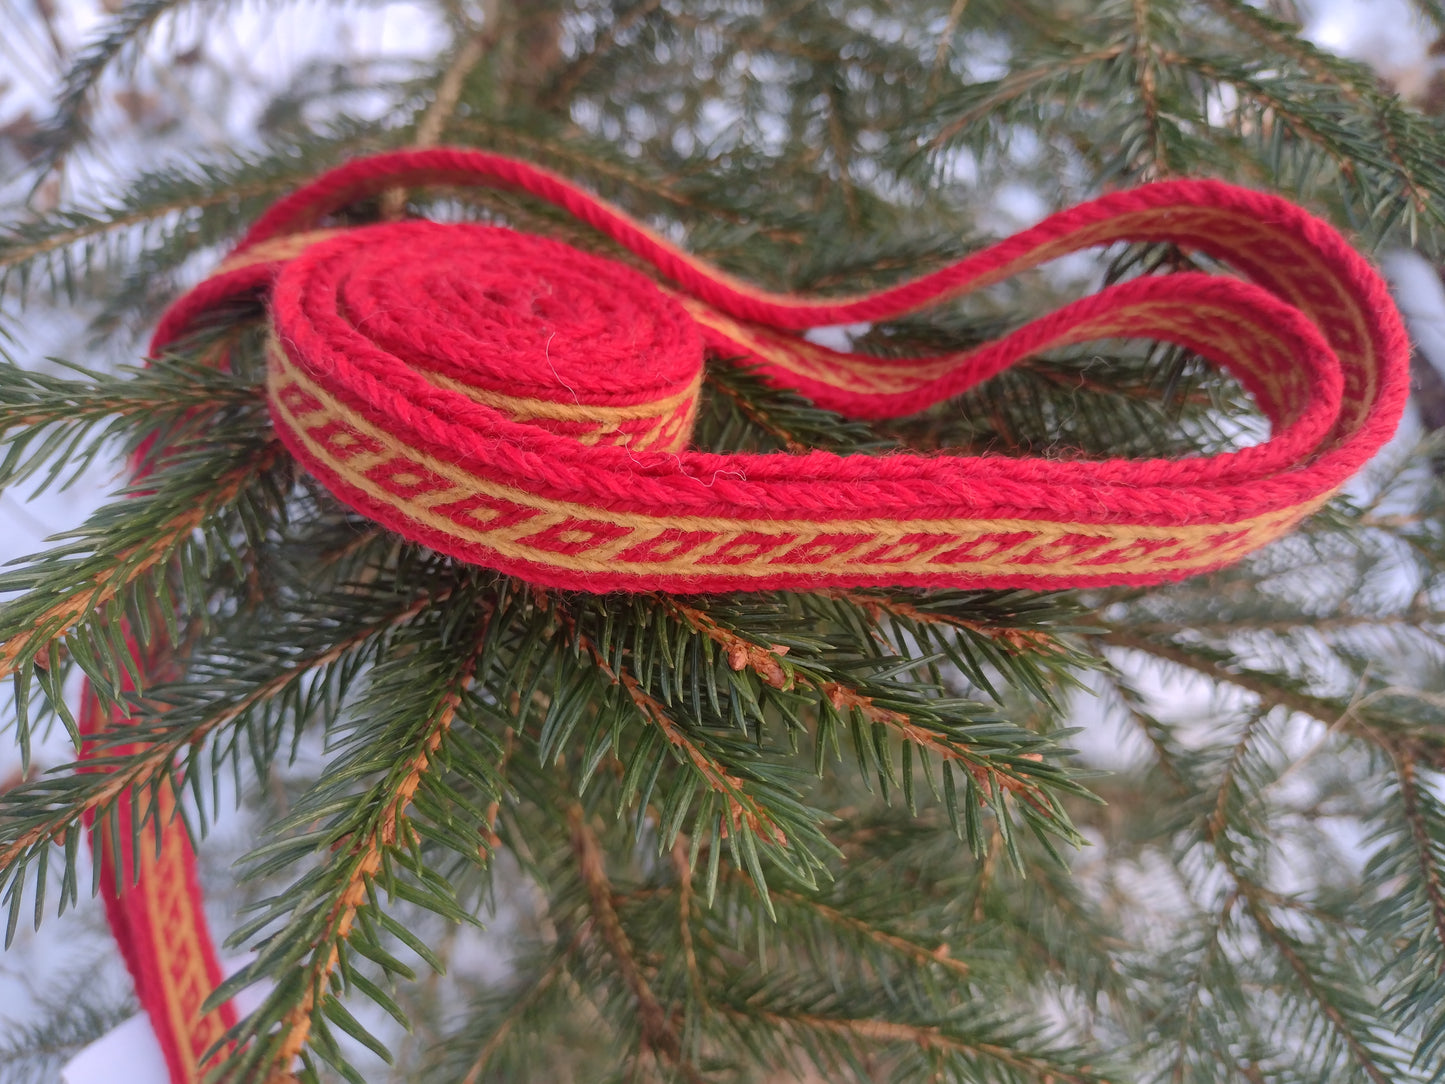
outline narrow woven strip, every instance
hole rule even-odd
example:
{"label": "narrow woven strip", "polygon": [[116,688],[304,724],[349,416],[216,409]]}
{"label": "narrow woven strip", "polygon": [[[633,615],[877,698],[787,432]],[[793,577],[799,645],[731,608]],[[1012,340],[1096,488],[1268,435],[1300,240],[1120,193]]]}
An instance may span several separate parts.
{"label": "narrow woven strip", "polygon": [[[539,584],[585,590],[720,591],[867,585],[1066,587],[1170,581],[1229,563],[1287,531],[1350,477],[1393,433],[1407,396],[1407,339],[1382,279],[1330,226],[1276,197],[1206,181],[1164,182],[1080,205],[954,265],[880,292],[841,299],[770,294],[707,265],[604,202],[540,167],[483,152],[439,149],[382,155],[343,165],[274,206],[219,269],[167,311],[151,344],[156,355],[225,304],[263,296],[272,322],[267,397],[277,433],[294,455],[342,501],[408,539]],[[719,455],[687,450],[707,353],[759,367],[766,379],[853,418],[901,417],[944,401],[1040,350],[1112,337],[1176,342],[1230,369],[1254,396],[1273,426],[1268,442],[1210,458],[1087,462],[950,455]],[[1226,263],[1239,277],[1183,273],[1116,284],[971,351],[900,361],[832,351],[800,336],[807,327],[889,319],[952,299],[1071,252],[1118,242],[1171,242]],[[166,817],[156,859],[140,854],[140,883],[106,899],[108,914],[178,1084],[196,1081],[201,1054],[235,1018],[230,1005],[201,1020],[200,1003],[219,977],[184,828]],[[484,185],[527,192],[559,207],[636,255],[658,278],[554,241],[491,226],[408,222],[343,229],[323,228],[328,213],[398,185]],[[107,887],[117,857],[102,849]]]}
{"label": "narrow woven strip", "polygon": [[[223,978],[205,914],[190,835],[177,820],[176,794],[168,780],[153,790],[133,792],[122,797],[110,825],[90,824],[90,839],[109,926],[135,985],[138,1000],[150,1019],[173,1084],[195,1084],[204,1074],[206,1053],[237,1021],[237,1012],[229,1001],[208,1013],[202,1012],[205,1001]],[[80,729],[90,739],[127,721],[121,714],[106,710],[86,685],[79,716]],[[91,739],[81,755],[93,770],[107,771],[111,759],[143,752],[139,746],[100,746]],[[157,677],[175,669],[127,634],[126,641],[138,672]],[[124,688],[134,691],[127,676]]]}
{"label": "narrow woven strip", "polygon": [[[1405,336],[1382,279],[1333,229],[1285,200],[1211,181],[1162,182],[1081,205],[945,269],[872,294],[837,299],[766,293],[700,261],[616,209],[539,167],[484,152],[442,149],[379,155],[334,170],[271,208],[217,273],[176,304],[157,333],[159,350],[222,301],[267,293],[273,326],[268,394],[277,432],[294,455],[342,501],[411,540],[542,585],[589,590],[721,591],[868,585],[1057,587],[1161,582],[1223,566],[1285,532],[1346,480],[1393,432],[1407,392]],[[1176,342],[1230,369],[1254,396],[1273,424],[1268,442],[1219,456],[1160,460],[1058,461],[953,455],[722,455],[686,450],[706,352],[759,366],[766,379],[853,418],[901,417],[945,400],[1039,350],[1110,337]],[[900,361],[834,351],[802,339],[799,328],[892,318],[957,297],[1081,248],[1121,241],[1175,243],[1226,263],[1240,277],[1184,273],[1117,283],[973,351]],[[524,191],[554,204],[643,259],[662,280],[555,241],[489,226],[411,222],[319,230],[328,212],[392,186],[485,185]]]}

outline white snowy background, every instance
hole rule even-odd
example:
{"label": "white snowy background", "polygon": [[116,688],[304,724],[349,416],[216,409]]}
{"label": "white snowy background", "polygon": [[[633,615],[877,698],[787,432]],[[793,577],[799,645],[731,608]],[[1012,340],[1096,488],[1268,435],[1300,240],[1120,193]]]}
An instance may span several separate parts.
{"label": "white snowy background", "polygon": [[[273,89],[325,64],[405,65],[427,59],[444,46],[446,35],[431,13],[409,3],[334,6],[305,3],[230,6],[234,14],[216,19],[198,5],[151,45],[153,55],[173,57],[199,46],[191,72],[152,71],[131,96],[115,95],[100,102],[96,125],[132,126],[141,138],[109,143],[108,156],[91,157],[66,175],[67,197],[103,195],[115,178],[157,165],[156,157],[255,145],[258,118]],[[115,0],[0,0],[0,208],[24,191],[3,181],[18,165],[6,142],[49,113],[62,66],[118,6]],[[14,947],[0,956],[0,1036],[62,1006],[45,1003],[46,996],[65,996],[64,979],[79,977],[88,995],[101,986],[114,1004],[124,1000],[129,981],[108,941],[98,901],[82,899],[79,910],[47,921],[36,935],[23,926]],[[1422,93],[1442,60],[1427,53],[1432,38],[1402,0],[1316,0],[1301,3],[1309,37],[1326,48],[1370,62],[1407,98]],[[46,537],[79,523],[120,478],[116,464],[100,465],[67,489],[27,501],[24,493],[0,492],[0,563],[42,548]],[[1384,263],[1421,346],[1445,372],[1445,289],[1431,267],[1410,253],[1390,253]],[[47,357],[68,357],[89,364],[110,360],[105,345],[88,341],[82,319],[47,309],[44,321],[0,311],[0,326],[23,326],[25,342],[1,345],[24,363],[43,366]],[[221,820],[206,847],[206,854],[238,854],[252,827],[241,814]],[[1117,762],[1125,750],[1118,734],[1103,731],[1079,735],[1084,754],[1104,767]],[[63,762],[72,754],[62,734],[36,748],[34,771]],[[1198,688],[1174,686],[1181,711],[1206,710],[1211,693],[1201,681]],[[1026,220],[1043,209],[1003,192],[998,209],[1009,218]],[[19,771],[19,753],[0,739],[0,785]],[[501,966],[496,955],[478,944],[471,964],[482,972]],[[111,1059],[93,1079],[122,1084],[121,1067]],[[214,922],[222,932],[234,921],[213,894]],[[353,114],[385,106],[352,97],[345,104]],[[203,876],[220,882],[227,872],[203,864]],[[140,1064],[131,1066],[136,1084],[148,1084]],[[37,199],[54,199],[59,193],[42,191]]]}

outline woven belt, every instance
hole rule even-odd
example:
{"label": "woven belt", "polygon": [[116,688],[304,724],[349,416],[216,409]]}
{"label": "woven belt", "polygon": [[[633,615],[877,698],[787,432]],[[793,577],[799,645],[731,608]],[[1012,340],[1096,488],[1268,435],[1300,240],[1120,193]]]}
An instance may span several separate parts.
{"label": "woven belt", "polygon": [[[1407,341],[1382,279],[1327,225],[1281,199],[1208,181],[1167,181],[1076,207],[948,268],[877,293],[841,299],[768,294],[705,264],[612,207],[543,169],[493,154],[442,149],[380,155],[338,168],[274,206],[218,271],[171,307],[152,341],[157,354],[220,304],[263,293],[271,309],[267,399],[280,439],[340,500],[411,540],[539,584],[589,590],[711,591],[879,584],[1048,587],[1160,582],[1220,566],[1284,533],[1350,476],[1393,433],[1407,395]],[[720,455],[687,450],[707,352],[758,366],[766,379],[852,418],[906,416],[952,396],[1043,349],[1105,338],[1147,338],[1177,343],[1225,366],[1244,383],[1273,424],[1268,442],[1210,458],[1088,462],[947,455]],[[1118,241],[1171,242],[1227,263],[1241,278],[1184,273],[1118,283],[972,351],[899,361],[828,350],[796,333],[808,327],[892,318],[979,289],[1065,253]],[[137,886],[115,893],[113,872],[137,862],[124,831],[118,855],[100,841],[108,913],[177,1084],[197,1079],[205,1051],[236,1018],[229,1004],[201,1019],[201,1002],[220,979],[184,829],[172,821]],[[481,184],[525,191],[555,204],[640,257],[666,282],[554,241],[494,227],[407,222],[338,230],[317,228],[331,210],[388,188],[424,184]],[[87,697],[86,732],[115,723]],[[139,668],[154,670],[133,644]]]}
{"label": "woven belt", "polygon": [[[543,585],[586,590],[720,591],[870,585],[1054,587],[1161,582],[1225,565],[1285,532],[1348,478],[1393,433],[1407,393],[1407,341],[1382,279],[1332,228],[1277,197],[1207,181],[1163,182],[1082,204],[945,269],[875,293],[837,299],[766,293],[696,259],[620,211],[537,166],[481,152],[438,148],[353,161],[294,193],[267,212],[220,270],[172,307],[156,336],[159,350],[219,302],[265,290],[273,320],[267,395],[277,431],[291,452],[343,502],[415,542]],[[851,418],[902,417],[943,401],[1039,350],[1112,337],[1174,342],[1230,369],[1254,397],[1273,425],[1269,441],[1223,455],[1165,460],[1066,461],[953,455],[716,454],[687,450],[706,352],[758,366],[764,378]],[[1081,248],[1121,241],[1174,243],[1225,263],[1242,277],[1183,273],[1120,282],[972,351],[901,360],[838,352],[804,339],[800,328],[892,318],[957,297]],[[499,227],[414,221],[338,230],[316,229],[329,211],[392,186],[483,185],[524,191],[554,204],[641,257],[665,284],[615,261]]]}

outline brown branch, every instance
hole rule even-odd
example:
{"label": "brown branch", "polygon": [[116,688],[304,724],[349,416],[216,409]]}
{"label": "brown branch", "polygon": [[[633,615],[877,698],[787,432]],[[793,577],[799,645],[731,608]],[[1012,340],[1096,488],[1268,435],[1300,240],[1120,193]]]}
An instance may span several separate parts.
{"label": "brown branch", "polygon": [[1152,167],[1143,171],[1147,178],[1168,174],[1168,167],[1164,162],[1165,150],[1160,130],[1156,66],[1159,61],[1148,35],[1148,0],[1133,0],[1134,26],[1134,57],[1137,68],[1140,99],[1151,144]]}
{"label": "brown branch", "polygon": [[[802,10],[814,4],[817,0],[796,0],[786,8],[779,3],[774,13],[752,30],[735,30],[729,37],[730,50],[718,58],[713,67],[714,76],[708,84],[717,85],[716,71],[725,71],[732,58],[738,55],[749,56],[764,52],[803,59],[816,64],[825,65],[837,63],[841,58],[836,50],[812,45],[793,32],[775,33],[780,26]],[[670,15],[672,23],[678,27],[698,31],[716,30],[716,17],[705,14],[690,14],[680,11]],[[884,76],[892,70],[883,62],[857,56],[846,61],[858,70]]]}
{"label": "brown branch", "polygon": [[[785,668],[780,661],[789,649],[782,645],[758,645],[723,627],[705,612],[686,605],[669,596],[659,596],[659,600],[683,621],[722,648],[733,670],[749,669],[765,684],[780,691],[800,685],[815,689],[838,713],[846,715],[856,710],[870,723],[885,726],[902,740],[934,752],[944,759],[960,764],[985,792],[996,786],[1006,790],[1046,815],[1052,813],[1040,787],[1030,781],[1005,773],[988,761],[971,755],[944,735],[913,723],[907,714],[878,706],[872,698],[841,682],[821,681]],[[1041,754],[1025,754],[1025,759],[1042,760]]]}
{"label": "brown branch", "polygon": [[[1231,685],[1253,694],[1269,707],[1279,707],[1315,718],[1333,728],[1341,725],[1348,710],[1329,700],[1279,688],[1256,676],[1231,670],[1222,664],[1200,656],[1181,647],[1116,629],[1095,636],[1100,642],[1145,653],[1200,674],[1218,682]],[[1379,744],[1382,736],[1367,728],[1346,725],[1349,731]]]}
{"label": "brown branch", "polygon": [[467,78],[480,62],[495,38],[493,34],[475,33],[468,36],[446,69],[439,83],[435,99],[426,110],[417,128],[413,146],[419,149],[434,147],[440,143],[446,126],[456,109]]}
{"label": "brown branch", "polygon": [[557,956],[524,996],[514,1001],[506,1016],[485,1042],[463,1080],[461,1084],[477,1084],[488,1063],[507,1038],[524,1011],[532,1005],[561,975],[567,958],[572,948],[580,938],[580,932],[571,945]]}
{"label": "brown branch", "polygon": [[543,140],[530,138],[524,133],[510,129],[483,118],[470,117],[454,120],[454,129],[484,137],[492,145],[502,144],[522,148],[532,157],[546,157],[579,170],[613,181],[637,192],[672,205],[705,214],[710,217],[748,225],[760,235],[786,243],[800,244],[806,240],[806,235],[794,227],[771,226],[757,222],[748,215],[737,210],[699,199],[696,195],[676,190],[672,187],[678,179],[689,175],[689,171],[669,173],[663,183],[612,162],[593,157],[569,145],[556,145]]}
{"label": "brown branch", "polygon": [[1406,192],[1418,213],[1425,214],[1431,200],[1403,159],[1398,139],[1386,124],[1380,101],[1367,101],[1360,89],[1330,69],[1329,64],[1305,43],[1290,35],[1280,34],[1261,19],[1228,0],[1205,0],[1209,5],[1225,19],[1256,42],[1267,43],[1273,55],[1283,54],[1296,62],[1311,76],[1333,87],[1348,101],[1361,108],[1371,111],[1377,121],[1389,157],[1398,176],[1404,181]]}
{"label": "brown branch", "polygon": [[827,90],[828,112],[827,124],[830,144],[838,174],[838,184],[842,189],[847,219],[850,225],[856,228],[861,223],[857,189],[850,172],[851,146],[843,127],[836,87],[830,85]]}
{"label": "brown branch", "polygon": [[747,792],[744,781],[728,772],[695,743],[670,715],[664,705],[644,691],[635,677],[627,672],[617,676],[594,654],[594,661],[615,683],[620,683],[636,706],[646,718],[660,729],[671,746],[677,749],[701,776],[710,789],[722,796],[727,805],[728,815],[723,834],[730,828],[736,832],[744,823],[763,840],[780,845],[786,844],[786,835],[757,804]]}
{"label": "brown branch", "polygon": [[613,891],[597,837],[588,824],[581,806],[573,805],[568,812],[572,851],[587,892],[593,928],[597,930],[607,953],[616,965],[635,1002],[643,1046],[649,1052],[673,1066],[692,1084],[704,1084],[705,1078],[685,1056],[681,1040],[668,1013],[650,987],[615,908]]}
{"label": "brown branch", "polygon": [[881,1020],[826,1016],[806,1013],[749,1012],[736,1008],[726,1008],[726,1012],[738,1018],[763,1021],[775,1027],[802,1029],[847,1037],[857,1044],[903,1043],[928,1050],[967,1054],[987,1058],[1016,1071],[1027,1073],[1043,1084],[1108,1084],[1108,1080],[1086,1069],[1078,1071],[1067,1069],[1043,1058],[1034,1057],[994,1043],[972,1042],[946,1035],[939,1027]]}
{"label": "brown branch", "polygon": [[[1237,888],[1231,895],[1243,901],[1247,913],[1289,966],[1332,1028],[1342,1037],[1352,1057],[1373,1084],[1387,1084],[1387,1080],[1367,1050],[1354,1035],[1342,1013],[1325,994],[1313,973],[1271,915],[1269,907],[1293,903],[1260,885],[1242,871],[1225,845],[1228,792],[1241,756],[1251,741],[1260,717],[1256,715],[1236,743],[1218,790],[1214,806],[1203,826],[1204,833]],[[1220,664],[1195,655],[1175,645],[1164,644],[1116,630],[1097,637],[1104,643],[1140,651],[1257,695],[1264,708],[1280,707],[1311,716],[1336,728],[1347,724],[1349,713],[1328,701],[1276,688],[1265,681],[1246,674],[1235,673]],[[1390,743],[1362,724],[1354,724],[1354,732],[1366,735],[1374,742],[1393,749]]]}
{"label": "brown branch", "polygon": [[[500,799],[493,799],[486,808],[484,816],[485,831],[482,833],[488,845],[494,849],[502,844],[496,829],[501,807]],[[503,752],[496,769],[498,776],[502,776],[506,771],[516,745],[514,728],[509,725],[504,729]]]}
{"label": "brown branch", "polygon": [[1212,924],[1209,942],[1191,979],[1184,1025],[1179,1030],[1171,1074],[1171,1084],[1182,1084],[1184,1079],[1185,1059],[1188,1049],[1188,1039],[1193,1030],[1198,1011],[1202,1004],[1200,996],[1204,987],[1204,971],[1221,949],[1221,940],[1230,915],[1238,901],[1239,895],[1237,890],[1228,894],[1217,913],[1217,919]]}
{"label": "brown branch", "polygon": [[1216,790],[1215,801],[1205,827],[1206,837],[1217,846],[1227,828],[1229,792],[1243,757],[1254,740],[1257,728],[1261,721],[1261,716],[1255,714],[1250,719],[1233,748]]}
{"label": "brown branch", "polygon": [[575,89],[601,58],[615,46],[617,38],[660,7],[662,0],[639,0],[619,18],[609,23],[596,39],[591,49],[577,57],[559,75],[540,103],[543,108],[554,109],[562,103],[570,100]]}
{"label": "brown branch", "polygon": [[[139,414],[146,415],[154,411],[155,404],[121,396],[110,398],[87,398],[83,403],[84,414],[78,409],[82,404],[74,403],[46,411],[21,415],[10,415],[0,407],[0,435],[8,434],[11,430],[77,422],[100,417],[128,417]],[[190,403],[189,410],[207,409],[217,410],[224,406],[208,391],[188,396],[176,395],[169,401],[168,406]]]}
{"label": "brown branch", "polygon": [[0,238],[0,270],[29,259],[49,253],[94,236],[160,219],[172,213],[232,204],[237,201],[282,191],[294,185],[296,178],[278,178],[273,180],[222,188],[217,193],[189,197],[184,200],[120,214],[97,222],[80,225],[26,245],[8,248]]}
{"label": "brown branch", "polygon": [[1420,808],[1420,795],[1416,764],[1408,753],[1400,753],[1395,758],[1404,814],[1414,843],[1427,897],[1430,903],[1435,935],[1445,951],[1445,887],[1442,883],[1439,870],[1432,856],[1432,842]]}
{"label": "brown branch", "polygon": [[[770,888],[769,896],[776,903],[789,904],[816,915],[829,924],[850,931],[921,964],[936,964],[960,977],[964,977],[972,971],[969,964],[952,956],[947,942],[941,942],[933,948],[880,928],[809,896],[787,889]],[[683,896],[679,907],[690,914],[692,895],[685,840],[680,839],[673,849],[673,861],[678,873],[680,890]],[[630,892],[619,898],[631,902],[655,898],[666,891],[665,887],[649,886]],[[720,867],[719,876],[724,879],[751,882],[744,870],[731,866]],[[695,967],[690,927],[684,926],[684,943],[690,964]],[[706,1000],[699,991],[699,1000]]]}
{"label": "brown branch", "polygon": [[[431,148],[439,144],[448,122],[456,110],[466,79],[496,41],[496,30],[469,34],[443,73],[433,102],[427,107],[418,124],[412,146],[417,149]],[[399,187],[386,190],[381,197],[379,213],[384,220],[394,220],[402,217],[407,197],[407,189]]]}
{"label": "brown branch", "polygon": [[671,850],[671,856],[678,885],[679,930],[685,962],[694,997],[700,1005],[706,1006],[708,1001],[694,941],[692,925],[693,902],[692,869],[689,861],[687,842],[680,833]]}
{"label": "brown branch", "polygon": [[1155,733],[1154,723],[1136,703],[1137,694],[1120,681],[1118,675],[1105,668],[1104,678],[1114,690],[1129,718],[1142,733],[1154,751],[1156,759],[1176,792],[1185,796],[1190,790],[1175,760],[1168,750],[1159,734]]}
{"label": "brown branch", "polygon": [[415,754],[401,767],[403,773],[388,801],[373,818],[369,830],[359,838],[340,840],[337,847],[349,845],[353,863],[345,888],[336,899],[313,946],[318,950],[326,946],[326,957],[319,967],[313,962],[306,992],[281,1021],[280,1032],[286,1037],[270,1065],[286,1066],[301,1052],[309,1035],[312,1015],[318,1003],[325,997],[340,958],[341,945],[348,937],[358,912],[367,899],[369,883],[381,869],[385,849],[395,846],[400,838],[405,846],[414,841],[415,831],[407,821],[407,812],[423,775],[430,766],[454,719],[464,693],[473,680],[476,655],[474,650],[460,668],[454,687],[445,694]]}
{"label": "brown branch", "polygon": [[943,127],[929,142],[929,147],[936,149],[978,120],[994,113],[1002,102],[1021,97],[1035,85],[1050,82],[1070,72],[1084,69],[1098,62],[1117,59],[1127,48],[1123,43],[1083,53],[1064,61],[1056,61],[1007,76],[999,82],[996,92]]}
{"label": "brown branch", "polygon": [[950,947],[947,942],[940,942],[936,948],[931,949],[907,938],[883,930],[863,920],[847,914],[825,903],[793,891],[772,889],[773,899],[791,902],[819,915],[833,925],[855,932],[876,943],[923,964],[936,964],[960,977],[966,977],[971,969],[969,964],[950,955]]}
{"label": "brown branch", "polygon": [[[1287,103],[1250,79],[1236,77],[1223,71],[1201,58],[1164,50],[1158,53],[1158,61],[1163,65],[1191,71],[1208,79],[1231,86],[1245,98],[1292,125],[1300,135],[1329,154],[1343,175],[1352,182],[1356,179],[1357,172],[1355,160],[1338,152],[1329,141],[1315,131],[1310,121],[1289,109]],[[1400,179],[1416,213],[1424,214],[1431,201],[1402,155],[1399,142],[1386,123],[1382,112],[1377,104],[1366,106],[1355,92],[1336,82],[1337,87],[1347,99],[1372,110],[1395,173]]]}
{"label": "brown branch", "polygon": [[[1307,715],[1325,723],[1329,729],[1370,743],[1394,755],[1409,754],[1436,768],[1445,767],[1445,740],[1431,732],[1404,733],[1380,729],[1363,720],[1357,702],[1343,705],[1331,700],[1279,688],[1261,676],[1233,671],[1222,664],[1200,656],[1175,644],[1162,642],[1115,629],[1094,637],[1101,642],[1145,653],[1194,671],[1220,683],[1229,684],[1255,695],[1263,704]],[[1415,691],[1416,696],[1428,695]]]}
{"label": "brown branch", "polygon": [[766,842],[786,846],[787,835],[752,798],[743,780],[729,772],[701,748],[671,716],[666,706],[646,692],[633,674],[614,671],[597,645],[576,627],[575,622],[559,608],[557,614],[596,666],[614,686],[621,686],[642,715],[662,732],[666,739],[700,775],[707,786],[725,801],[727,813],[723,831],[737,831],[744,824]]}
{"label": "brown branch", "polygon": [[1237,893],[1250,917],[1295,974],[1301,985],[1348,1048],[1353,1058],[1373,1084],[1390,1084],[1369,1053],[1354,1035],[1343,1015],[1327,996],[1314,975],[1289,938],[1274,920],[1269,909],[1279,898],[1277,894],[1258,884],[1241,869],[1226,845],[1227,816],[1226,811],[1227,793],[1242,754],[1252,740],[1254,729],[1260,720],[1256,717],[1236,744],[1218,791],[1215,806],[1204,826],[1205,836],[1213,847],[1219,860],[1235,884]]}
{"label": "brown branch", "polygon": [[769,415],[748,398],[722,380],[710,380],[708,383],[710,388],[730,399],[741,414],[756,426],[772,436],[782,443],[786,452],[795,455],[802,455],[812,450],[809,446],[793,437],[789,432],[774,422]]}
{"label": "brown branch", "polygon": [[1375,1063],[1368,1050],[1361,1044],[1336,1006],[1328,999],[1315,977],[1290,940],[1274,921],[1272,917],[1247,880],[1237,879],[1246,908],[1253,919],[1283,958],[1330,1024],[1344,1041],[1352,1057],[1373,1084],[1391,1084],[1390,1080]]}
{"label": "brown branch", "polygon": [[863,591],[842,589],[825,589],[817,593],[825,597],[846,601],[863,610],[876,621],[882,613],[923,624],[948,627],[969,631],[999,643],[1011,653],[1033,652],[1058,653],[1063,650],[1056,639],[1047,631],[994,624],[925,611],[907,602],[869,594]]}
{"label": "brown branch", "polygon": [[1132,634],[1146,637],[1179,635],[1189,633],[1218,636],[1252,632],[1286,633],[1304,630],[1323,633],[1360,628],[1395,628],[1418,629],[1422,626],[1445,622],[1445,613],[1423,612],[1382,615],[1337,613],[1330,616],[1305,615],[1286,619],[1200,622],[1183,623],[1162,621],[1132,623],[1129,627]]}
{"label": "brown branch", "polygon": [[928,89],[928,104],[932,105],[938,93],[938,86],[947,61],[947,55],[951,48],[959,25],[970,0],[954,0],[944,28],[940,35],[930,73]]}

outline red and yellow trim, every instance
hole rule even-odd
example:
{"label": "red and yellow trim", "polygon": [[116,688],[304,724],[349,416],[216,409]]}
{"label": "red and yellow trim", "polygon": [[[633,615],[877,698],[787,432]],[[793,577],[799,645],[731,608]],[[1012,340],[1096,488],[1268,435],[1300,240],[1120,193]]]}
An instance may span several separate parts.
{"label": "red and yellow trim", "polygon": [[[486,152],[439,148],[363,158],[332,171],[273,206],[219,269],[167,310],[152,342],[157,354],[220,306],[242,299],[265,299],[272,321],[267,397],[278,434],[293,454],[341,500],[412,541],[543,585],[584,590],[726,591],[868,585],[1063,587],[1168,581],[1224,565],[1282,535],[1325,500],[1392,435],[1407,396],[1408,345],[1383,280],[1331,227],[1283,200],[1211,181],[1171,181],[1113,194],[1064,212],[954,265],[875,293],[833,299],[769,293],[711,266],[549,170]],[[1269,441],[1222,456],[1174,460],[1081,462],[956,456],[713,455],[687,449],[707,351],[758,366],[766,378],[853,418],[902,416],[942,402],[1040,349],[1115,336],[1175,341],[1233,370],[1256,398],[1274,426]],[[196,1081],[203,1053],[235,1019],[230,1005],[202,1018],[199,1007],[220,977],[195,882],[194,858],[167,786],[156,791],[162,847],[128,851],[130,807],[122,802],[120,843],[96,833],[104,885],[137,862],[139,881],[107,896],[108,913],[178,1084]],[[888,319],[954,298],[1083,248],[1119,242],[1170,242],[1227,263],[1235,275],[1182,274],[1114,284],[969,353],[891,361],[828,349],[800,337],[801,328]],[[484,185],[521,190],[553,203],[641,258],[665,286],[622,264],[494,227],[406,222],[354,229],[322,228],[326,216],[356,199],[402,185]]]}
{"label": "red and yellow trim", "polygon": [[[236,1009],[229,1002],[205,1014],[203,1004],[223,979],[204,911],[193,848],[168,779],[153,789],[135,790],[119,799],[115,818],[91,825],[90,836],[109,924],[136,985],[137,997],[151,1021],[174,1084],[196,1084],[211,1065],[204,1057],[237,1021]],[[91,739],[83,755],[96,755],[94,738],[104,730],[127,725],[123,716],[106,714],[87,688],[80,716],[82,731]],[[158,661],[128,636],[127,642],[137,663],[155,674]],[[104,749],[107,757],[136,750],[136,746]]]}

